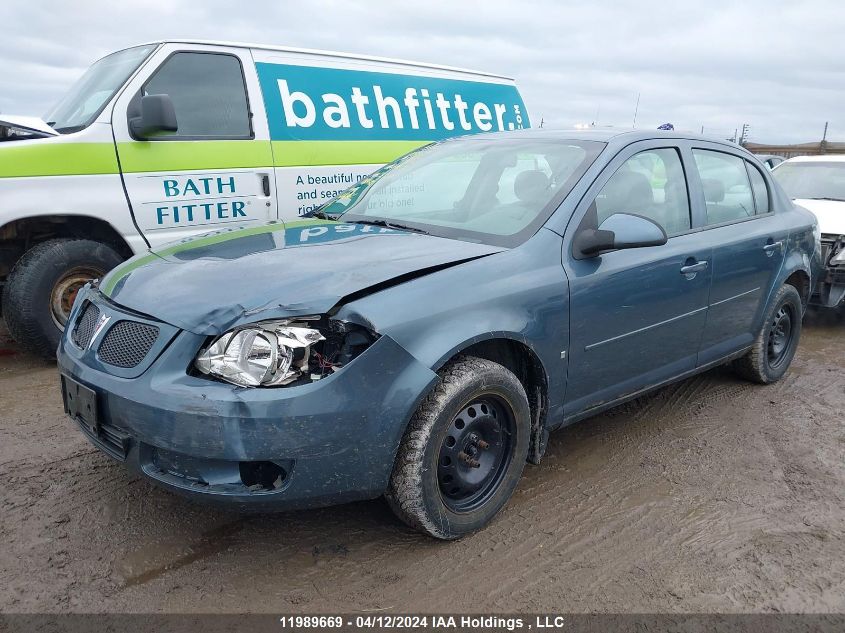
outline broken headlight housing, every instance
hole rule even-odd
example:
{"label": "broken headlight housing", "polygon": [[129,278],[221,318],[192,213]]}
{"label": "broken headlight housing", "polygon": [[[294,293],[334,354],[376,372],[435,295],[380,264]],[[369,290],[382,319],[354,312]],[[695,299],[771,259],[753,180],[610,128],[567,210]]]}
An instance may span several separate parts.
{"label": "broken headlight housing", "polygon": [[278,387],[300,382],[314,382],[338,370],[368,347],[377,338],[370,331],[357,325],[331,321],[318,317],[268,321],[238,327],[214,339],[209,346],[200,351],[193,364],[200,373],[244,387]]}

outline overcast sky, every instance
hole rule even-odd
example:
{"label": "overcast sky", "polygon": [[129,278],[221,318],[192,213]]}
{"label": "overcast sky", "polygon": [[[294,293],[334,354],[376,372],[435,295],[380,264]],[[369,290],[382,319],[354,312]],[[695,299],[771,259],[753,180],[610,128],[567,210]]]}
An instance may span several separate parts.
{"label": "overcast sky", "polygon": [[785,2],[767,0],[674,2],[649,0],[584,3],[557,1],[447,1],[401,2],[396,0],[291,2],[168,0],[88,0],[53,2],[5,0],[0,47],[0,112],[41,115],[93,61],[113,50],[146,41],[178,37],[257,42],[404,58],[502,73],[516,77],[534,125],[544,119],[547,126],[566,127],[586,123],[631,127],[638,93],[641,94],[636,127],[651,128],[670,121],[676,128],[729,136],[745,122],[751,125],[750,140],[760,142],[800,142],[820,139],[825,121],[830,121],[829,140],[845,140],[845,5],[842,0]]}

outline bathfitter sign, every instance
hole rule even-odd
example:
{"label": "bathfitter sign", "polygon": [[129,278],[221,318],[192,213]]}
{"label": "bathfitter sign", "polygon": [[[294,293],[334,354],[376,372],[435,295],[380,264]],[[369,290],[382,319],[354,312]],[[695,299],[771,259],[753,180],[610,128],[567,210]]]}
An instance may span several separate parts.
{"label": "bathfitter sign", "polygon": [[265,63],[258,63],[257,68],[267,110],[271,139],[306,141],[331,140],[385,140],[430,141],[464,134],[529,128],[528,114],[514,85],[438,78],[424,76]]}

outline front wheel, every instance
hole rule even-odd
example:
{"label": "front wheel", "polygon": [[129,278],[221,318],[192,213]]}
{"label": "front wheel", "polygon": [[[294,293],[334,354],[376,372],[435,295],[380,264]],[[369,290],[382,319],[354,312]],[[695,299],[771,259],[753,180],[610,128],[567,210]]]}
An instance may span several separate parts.
{"label": "front wheel", "polygon": [[742,357],[735,361],[735,367],[738,373],[749,380],[762,384],[768,384],[778,381],[787,371],[795,355],[800,338],[802,327],[803,308],[800,296],[796,288],[790,285],[784,285],[779,289],[767,311],[760,331],[751,349]]}
{"label": "front wheel", "polygon": [[19,344],[29,351],[47,358],[53,358],[77,293],[90,279],[99,278],[122,261],[117,252],[108,245],[90,240],[80,239],[54,239],[36,245],[24,254],[9,274],[3,293],[3,307],[5,320],[10,333]]}
{"label": "front wheel", "polygon": [[516,487],[527,458],[530,433],[530,409],[523,386],[512,372],[497,363],[476,357],[462,357],[446,366],[440,373],[442,379],[420,406],[410,423],[401,443],[386,496],[395,513],[411,527],[440,539],[455,539],[485,526],[507,502]]}

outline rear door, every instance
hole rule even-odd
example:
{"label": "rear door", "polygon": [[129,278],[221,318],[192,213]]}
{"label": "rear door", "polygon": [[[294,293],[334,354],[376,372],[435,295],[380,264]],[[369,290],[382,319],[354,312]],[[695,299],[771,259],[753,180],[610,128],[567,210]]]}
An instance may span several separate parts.
{"label": "rear door", "polygon": [[[637,143],[620,152],[589,190],[570,224],[563,260],[570,286],[570,355],[565,412],[572,416],[694,369],[705,318],[710,281],[711,244],[692,229],[688,189],[679,147],[663,140]],[[669,238],[666,245],[608,252],[596,257],[579,259],[570,247],[575,235],[584,228],[596,228],[613,213],[631,213],[645,216],[662,225]]]}
{"label": "rear door", "polygon": [[[137,225],[148,241],[153,245],[220,228],[253,225],[276,217],[276,198],[272,154],[266,120],[254,65],[249,49],[180,44],[163,45],[118,99],[112,117],[118,155],[127,193]],[[176,133],[163,133],[152,139],[137,139],[129,130],[128,119],[140,114],[140,98],[148,94],[167,94],[174,104],[178,125]]]}
{"label": "rear door", "polygon": [[702,215],[697,221],[706,239],[713,244],[712,283],[708,313],[702,339],[699,364],[706,364],[750,344],[754,339],[766,303],[784,259],[789,232],[787,222],[783,216],[772,212],[768,181],[762,171],[739,153],[733,153],[723,146],[696,143],[691,149],[693,195],[698,196]]}

